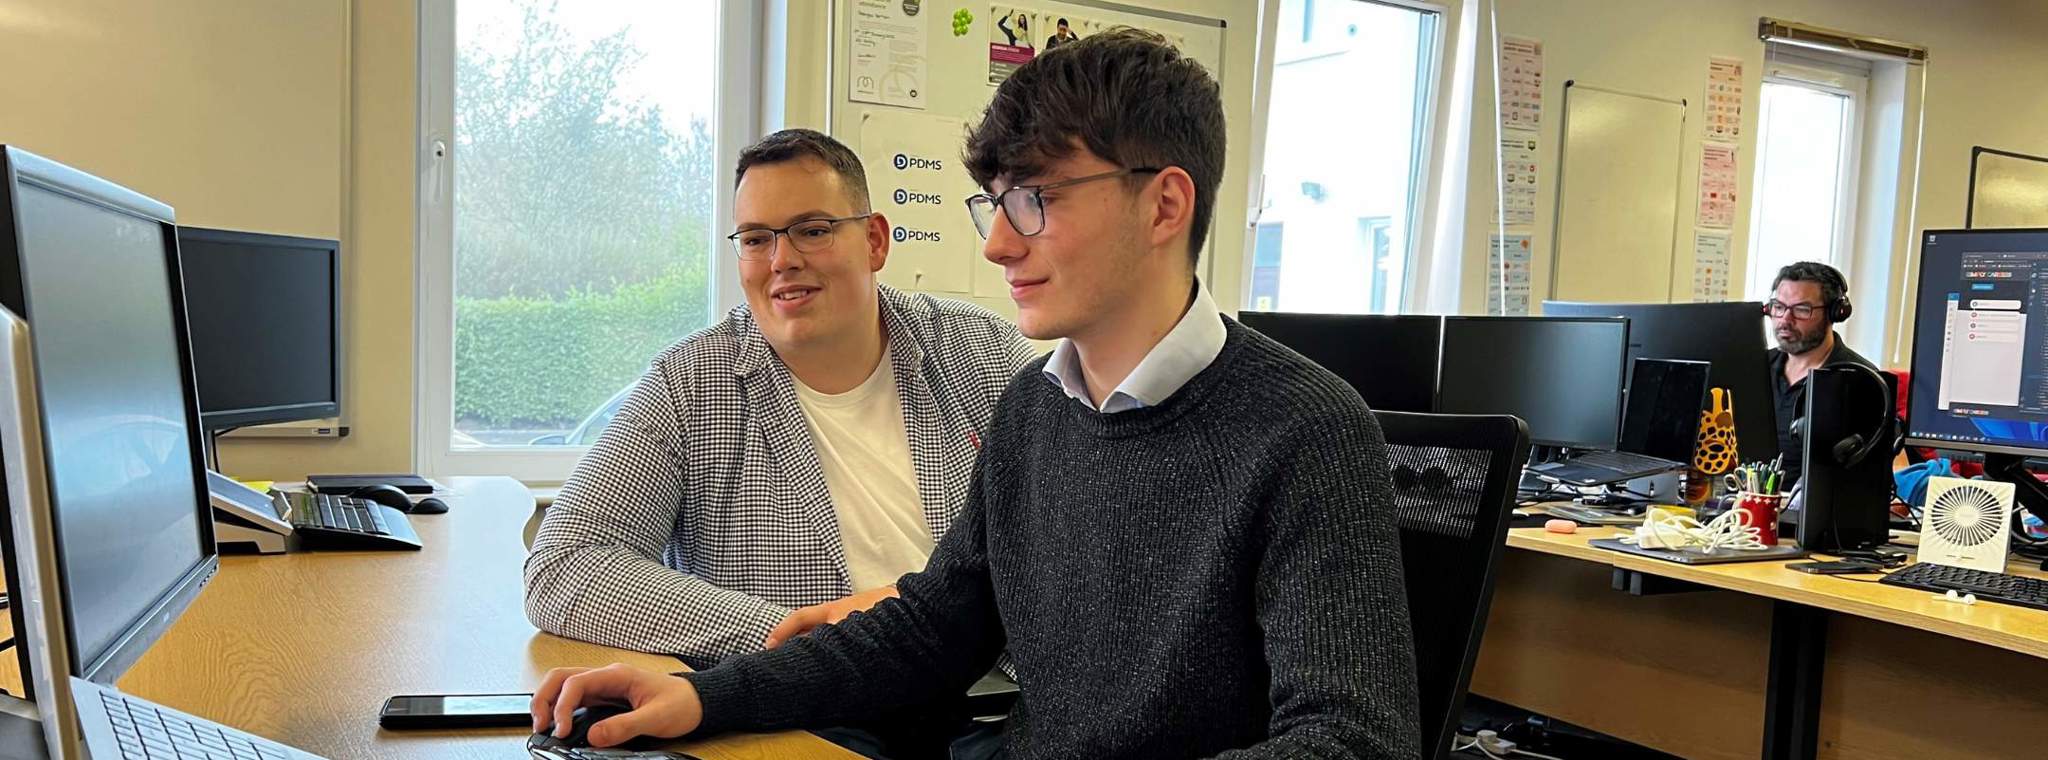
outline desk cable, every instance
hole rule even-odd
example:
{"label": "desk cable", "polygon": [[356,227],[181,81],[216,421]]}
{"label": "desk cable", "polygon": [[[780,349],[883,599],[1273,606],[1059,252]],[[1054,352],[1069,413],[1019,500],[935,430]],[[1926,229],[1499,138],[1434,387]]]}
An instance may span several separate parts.
{"label": "desk cable", "polygon": [[[1476,736],[1455,735],[1451,752],[1462,752],[1475,749],[1490,760],[1505,760],[1509,757],[1528,757],[1537,760],[1562,760],[1553,756],[1520,749],[1515,742],[1501,737],[1494,730],[1479,730]],[[1460,746],[1459,741],[1465,742]]]}
{"label": "desk cable", "polygon": [[1695,548],[1707,553],[1722,549],[1753,551],[1769,548],[1760,541],[1761,530],[1744,522],[1746,513],[1741,510],[1729,510],[1704,525],[1691,516],[1653,509],[1651,516],[1630,534],[1620,538],[1620,542],[1648,548],[1676,549]]}

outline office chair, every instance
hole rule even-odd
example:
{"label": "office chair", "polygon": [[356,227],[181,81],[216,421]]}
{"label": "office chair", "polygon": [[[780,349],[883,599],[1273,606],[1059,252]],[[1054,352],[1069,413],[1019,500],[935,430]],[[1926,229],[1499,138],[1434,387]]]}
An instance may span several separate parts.
{"label": "office chair", "polygon": [[1435,760],[1448,757],[1481,643],[1519,476],[1531,448],[1525,423],[1511,416],[1375,412],[1388,445],[1394,507],[1400,535],[1403,564],[1415,644],[1424,758]]}

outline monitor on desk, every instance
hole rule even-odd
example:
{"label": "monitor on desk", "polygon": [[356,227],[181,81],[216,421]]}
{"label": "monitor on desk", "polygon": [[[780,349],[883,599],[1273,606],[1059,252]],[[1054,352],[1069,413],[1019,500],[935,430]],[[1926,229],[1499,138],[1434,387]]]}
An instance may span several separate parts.
{"label": "monitor on desk", "polygon": [[69,719],[70,675],[109,685],[134,663],[192,601],[218,567],[207,492],[172,209],[124,188],[11,147],[0,148],[0,333],[0,458],[4,458],[8,519],[4,532],[24,676],[56,756],[77,745],[77,726]]}
{"label": "monitor on desk", "polygon": [[1681,303],[1673,304],[1616,304],[1545,301],[1542,312],[1548,316],[1589,317],[1625,317],[1629,319],[1629,362],[1639,358],[1692,360],[1709,362],[1712,385],[1732,391],[1739,451],[1745,461],[1769,461],[1778,455],[1775,409],[1763,316],[1756,302]]}
{"label": "monitor on desk", "polygon": [[1328,315],[1246,311],[1239,314],[1239,321],[1328,369],[1355,388],[1371,409],[1380,411],[1433,412],[1443,317],[1415,315]]}
{"label": "monitor on desk", "polygon": [[1982,452],[1988,473],[2017,485],[2019,504],[2048,521],[2048,491],[2025,469],[2024,458],[2048,455],[2048,229],[1980,229],[1976,230],[1928,230],[1923,235],[1917,293],[1914,300],[1914,336],[1905,441],[1909,445]]}
{"label": "monitor on desk", "polygon": [[1453,414],[1512,414],[1527,422],[1531,443],[1578,449],[1615,450],[1622,411],[1622,391],[1629,322],[1616,318],[1495,317],[1445,317],[1436,411]]}
{"label": "monitor on desk", "polygon": [[333,240],[181,226],[178,235],[202,419],[208,430],[336,417],[340,415],[340,246]]}

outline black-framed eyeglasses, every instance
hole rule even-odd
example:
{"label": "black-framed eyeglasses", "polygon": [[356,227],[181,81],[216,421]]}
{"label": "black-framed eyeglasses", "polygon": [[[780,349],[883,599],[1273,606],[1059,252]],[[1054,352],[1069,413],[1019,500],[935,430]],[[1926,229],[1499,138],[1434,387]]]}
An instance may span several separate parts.
{"label": "black-framed eyeglasses", "polygon": [[742,230],[727,236],[739,259],[753,261],[772,259],[777,235],[786,235],[797,250],[805,253],[817,253],[829,247],[838,224],[851,221],[864,220],[874,216],[873,212],[843,217],[802,220],[781,228],[762,228]]}
{"label": "black-framed eyeglasses", "polygon": [[987,239],[992,230],[997,210],[1000,206],[1013,229],[1024,237],[1035,236],[1043,231],[1045,223],[1043,191],[1109,178],[1162,172],[1163,168],[1139,167],[1128,168],[1046,184],[1013,186],[997,194],[980,193],[967,197],[966,204],[982,239]]}
{"label": "black-framed eyeglasses", "polygon": [[1772,298],[1764,303],[1764,310],[1767,315],[1773,318],[1782,318],[1789,314],[1798,320],[1802,321],[1811,319],[1825,309],[1825,305],[1819,305],[1802,303],[1789,305]]}

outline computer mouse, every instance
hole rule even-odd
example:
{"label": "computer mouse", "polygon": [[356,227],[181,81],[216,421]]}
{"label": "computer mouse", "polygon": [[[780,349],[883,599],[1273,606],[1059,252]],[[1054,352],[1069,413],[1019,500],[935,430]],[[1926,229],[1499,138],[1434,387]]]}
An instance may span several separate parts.
{"label": "computer mouse", "polygon": [[414,512],[414,507],[408,496],[402,490],[390,485],[374,485],[355,489],[347,494],[352,497],[367,500],[405,512]]}
{"label": "computer mouse", "polygon": [[416,514],[441,514],[449,511],[448,505],[440,499],[435,497],[427,497],[412,503],[411,508],[405,511]]}
{"label": "computer mouse", "polygon": [[571,729],[566,736],[556,737],[552,730],[537,732],[530,738],[527,745],[529,749],[570,749],[588,747],[588,734],[590,727],[601,721],[630,710],[628,707],[605,704],[595,704],[577,708],[571,715]]}

